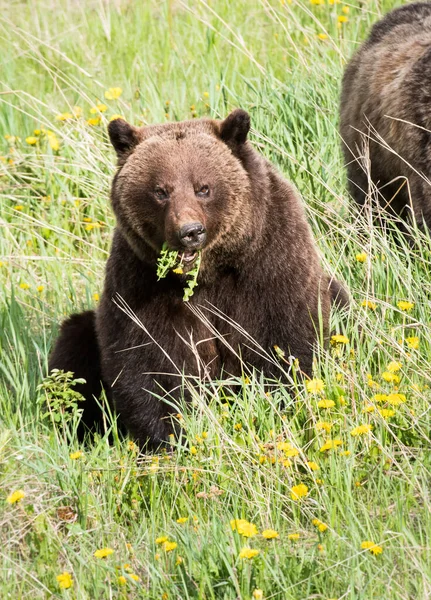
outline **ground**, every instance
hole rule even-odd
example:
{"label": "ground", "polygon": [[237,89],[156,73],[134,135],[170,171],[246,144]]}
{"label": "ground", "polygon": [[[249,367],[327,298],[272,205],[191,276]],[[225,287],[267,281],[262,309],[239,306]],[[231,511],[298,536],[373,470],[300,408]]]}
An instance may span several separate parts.
{"label": "ground", "polygon": [[[430,399],[429,378],[431,338],[429,309],[431,258],[429,237],[415,232],[418,242],[413,248],[351,213],[337,131],[339,89],[344,65],[376,19],[400,2],[380,1],[346,4],[326,0],[300,1],[126,2],[45,2],[16,2],[2,7],[0,121],[0,452],[1,598],[185,598],[372,599],[415,599],[431,597]],[[56,418],[64,422],[60,399],[75,404],[61,377],[37,389],[46,373],[47,356],[64,315],[97,305],[114,222],[107,195],[116,160],[107,140],[106,125],[117,114],[136,124],[204,116],[223,117],[234,107],[243,107],[252,114],[252,142],[300,189],[326,269],[333,271],[350,288],[353,302],[344,331],[335,316],[332,329],[341,336],[316,356],[314,379],[297,385],[295,398],[277,384],[265,388],[258,374],[244,374],[235,398],[220,381],[197,390],[193,406],[179,414],[185,437],[168,452],[140,457],[133,443],[116,435],[81,446],[76,437],[76,412],[62,430],[52,426]]]}

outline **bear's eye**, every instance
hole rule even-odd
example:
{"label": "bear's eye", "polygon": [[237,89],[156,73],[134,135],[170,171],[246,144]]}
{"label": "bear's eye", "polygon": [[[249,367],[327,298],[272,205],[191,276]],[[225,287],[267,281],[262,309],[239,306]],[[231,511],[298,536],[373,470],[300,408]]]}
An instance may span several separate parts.
{"label": "bear's eye", "polygon": [[158,186],[158,187],[155,188],[155,194],[158,200],[164,200],[168,198],[168,194],[166,190]]}
{"label": "bear's eye", "polygon": [[210,190],[208,185],[205,185],[200,188],[200,189],[196,191],[196,195],[202,197],[207,197],[209,194]]}

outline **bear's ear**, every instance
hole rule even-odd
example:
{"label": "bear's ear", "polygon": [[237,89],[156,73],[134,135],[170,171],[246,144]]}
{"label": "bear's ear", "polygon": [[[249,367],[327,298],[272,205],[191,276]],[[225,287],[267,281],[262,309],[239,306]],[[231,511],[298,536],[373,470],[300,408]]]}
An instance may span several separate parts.
{"label": "bear's ear", "polygon": [[108,126],[108,131],[110,140],[120,160],[130,153],[139,142],[140,141],[139,130],[125,121],[124,119],[119,118],[110,122]]}
{"label": "bear's ear", "polygon": [[245,143],[250,127],[250,117],[248,113],[241,109],[236,109],[224,120],[220,123],[220,137],[228,146],[237,146]]}

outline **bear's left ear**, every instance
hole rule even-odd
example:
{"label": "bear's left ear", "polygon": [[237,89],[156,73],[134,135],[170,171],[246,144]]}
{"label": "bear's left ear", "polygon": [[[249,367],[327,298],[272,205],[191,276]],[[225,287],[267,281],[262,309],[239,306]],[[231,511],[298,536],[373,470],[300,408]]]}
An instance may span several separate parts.
{"label": "bear's left ear", "polygon": [[241,109],[236,109],[224,120],[220,123],[220,138],[229,146],[237,146],[245,143],[250,127],[250,117],[248,113]]}
{"label": "bear's left ear", "polygon": [[131,153],[134,148],[140,141],[139,129],[127,123],[124,119],[119,118],[110,122],[108,126],[108,131],[110,140],[118,156],[119,160],[124,159],[127,155]]}

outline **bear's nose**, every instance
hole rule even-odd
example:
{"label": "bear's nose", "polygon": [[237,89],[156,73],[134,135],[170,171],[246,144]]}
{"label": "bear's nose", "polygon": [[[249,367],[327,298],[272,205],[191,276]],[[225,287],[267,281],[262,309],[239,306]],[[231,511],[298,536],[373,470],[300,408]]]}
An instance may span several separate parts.
{"label": "bear's nose", "polygon": [[193,223],[189,223],[181,227],[178,233],[179,239],[182,245],[189,249],[195,249],[202,246],[204,244],[206,237],[206,231],[203,225],[197,221]]}

